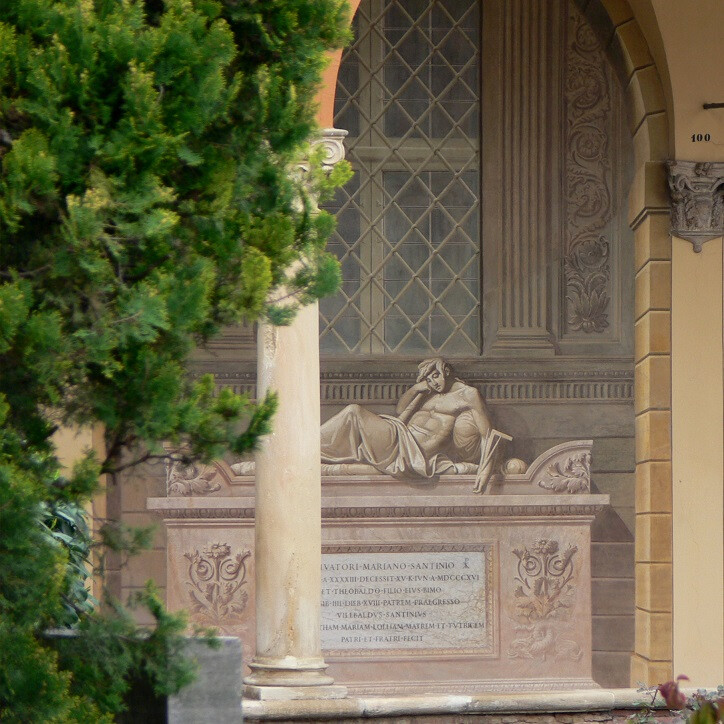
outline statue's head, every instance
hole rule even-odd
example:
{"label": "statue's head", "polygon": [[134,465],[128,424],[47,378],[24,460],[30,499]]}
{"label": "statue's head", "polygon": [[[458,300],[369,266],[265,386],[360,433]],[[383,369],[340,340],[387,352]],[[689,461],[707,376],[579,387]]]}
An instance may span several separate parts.
{"label": "statue's head", "polygon": [[418,366],[417,382],[426,381],[431,391],[439,393],[443,392],[448,385],[452,375],[452,366],[440,357],[427,359],[421,362]]}

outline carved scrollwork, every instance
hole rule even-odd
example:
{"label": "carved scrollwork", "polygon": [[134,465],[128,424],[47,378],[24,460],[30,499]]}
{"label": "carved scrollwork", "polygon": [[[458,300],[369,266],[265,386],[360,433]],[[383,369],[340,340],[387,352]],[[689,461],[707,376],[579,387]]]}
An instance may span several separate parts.
{"label": "carved scrollwork", "polygon": [[266,359],[273,359],[276,353],[278,332],[277,328],[270,324],[263,324],[261,327],[261,335],[262,339],[261,342],[263,346]]}
{"label": "carved scrollwork", "polygon": [[556,462],[548,467],[545,474],[538,481],[538,485],[543,488],[558,493],[590,493],[590,475],[591,453],[583,452],[574,455],[562,461]]}
{"label": "carved scrollwork", "polygon": [[717,237],[724,235],[724,163],[673,161],[668,163],[669,183],[672,205],[671,225],[673,235],[691,242],[695,252],[700,252],[703,243]]}
{"label": "carved scrollwork", "polygon": [[515,581],[518,585],[515,591],[515,619],[522,623],[531,623],[553,619],[568,618],[571,606],[571,599],[574,593],[574,568],[573,559],[578,550],[576,546],[569,545],[565,551],[561,552],[559,542],[551,539],[539,539],[534,542],[531,548],[514,549],[513,553],[518,560]]}
{"label": "carved scrollwork", "polygon": [[579,660],[582,656],[582,649],[576,641],[566,638],[561,625],[570,619],[575,595],[575,571],[574,558],[578,548],[569,544],[565,551],[561,551],[559,542],[551,539],[538,539],[530,548],[514,549],[513,553],[517,560],[517,569],[514,581],[519,584],[514,593],[513,619],[518,623],[519,636],[512,640],[507,653],[510,658],[550,658]]}
{"label": "carved scrollwork", "polygon": [[219,627],[223,629],[231,624],[242,622],[242,616],[248,601],[248,594],[246,590],[247,561],[252,554],[248,549],[233,556],[229,545],[222,543],[214,543],[200,553],[197,549],[192,553],[185,553],[184,556],[189,562],[186,585],[189,593],[192,617],[195,622]]}
{"label": "carved scrollwork", "polygon": [[581,15],[572,9],[569,19],[569,38],[565,82],[567,114],[566,137],[566,181],[567,241],[564,256],[564,267],[567,329],[574,332],[601,333],[609,326],[608,314],[611,280],[610,246],[603,233],[612,217],[612,194],[610,132],[611,87],[602,50],[597,39]]}
{"label": "carved scrollwork", "polygon": [[213,481],[218,472],[215,467],[194,463],[186,464],[178,460],[166,462],[167,484],[167,493],[169,497],[198,495],[203,496],[221,490],[221,484]]}

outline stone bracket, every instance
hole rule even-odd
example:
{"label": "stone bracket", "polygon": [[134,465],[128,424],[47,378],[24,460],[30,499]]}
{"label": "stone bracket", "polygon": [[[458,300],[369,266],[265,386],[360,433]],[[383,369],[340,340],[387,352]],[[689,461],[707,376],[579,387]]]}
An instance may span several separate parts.
{"label": "stone bracket", "polygon": [[667,166],[672,205],[671,222],[671,235],[692,242],[695,252],[700,253],[704,242],[724,235],[724,162],[668,161]]}

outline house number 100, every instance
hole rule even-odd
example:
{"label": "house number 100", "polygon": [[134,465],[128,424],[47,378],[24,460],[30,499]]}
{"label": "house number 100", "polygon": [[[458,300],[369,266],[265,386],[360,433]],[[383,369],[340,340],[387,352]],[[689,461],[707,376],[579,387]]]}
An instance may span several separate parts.
{"label": "house number 100", "polygon": [[703,134],[699,133],[697,134],[692,134],[691,138],[692,142],[699,142],[703,141],[708,142],[711,140],[711,136],[709,133]]}

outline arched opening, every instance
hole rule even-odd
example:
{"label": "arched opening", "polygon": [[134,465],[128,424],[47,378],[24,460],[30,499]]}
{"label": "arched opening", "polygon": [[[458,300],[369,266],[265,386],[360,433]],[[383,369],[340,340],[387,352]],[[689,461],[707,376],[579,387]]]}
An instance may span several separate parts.
{"label": "arched opening", "polygon": [[[660,191],[664,177],[658,164],[667,149],[666,113],[659,78],[630,8],[623,2],[610,14],[599,1],[539,4],[491,1],[446,11],[449,27],[435,26],[428,3],[409,8],[402,2],[374,5],[363,0],[356,21],[356,40],[342,62],[335,103],[335,126],[350,131],[348,152],[354,166],[377,172],[359,175],[337,206],[343,219],[337,244],[346,271],[344,295],[322,310],[321,337],[324,417],[337,410],[335,388],[353,379],[377,410],[389,408],[392,392],[411,375],[404,362],[416,354],[441,353],[456,357],[461,373],[480,387],[500,421],[518,437],[516,455],[528,458],[559,435],[595,438],[593,483],[612,496],[612,512],[599,521],[594,536],[594,676],[601,684],[627,686],[629,652],[635,651],[630,680],[665,679],[670,667],[670,644],[661,617],[670,619],[671,548],[657,544],[672,521],[654,491],[670,487],[669,415],[664,399],[669,349],[655,346],[671,323],[665,304],[668,260],[662,257],[660,242],[668,239],[668,201]],[[437,84],[449,92],[466,69],[464,58],[457,68],[444,57],[446,38],[470,31],[463,23],[470,13],[480,16],[476,52],[479,58],[478,134],[467,137],[470,148],[459,168],[446,164],[446,171],[459,180],[477,164],[480,184],[463,222],[477,225],[477,235],[466,233],[467,261],[479,254],[478,276],[467,280],[459,269],[447,268],[448,279],[422,277],[462,225],[420,176],[438,169],[413,168],[407,156],[426,161],[426,153],[408,151],[411,139],[427,138],[430,158],[445,164],[445,154],[432,130],[438,107],[454,135],[466,137],[451,110],[459,99],[431,94],[435,64],[450,76]],[[464,309],[466,324],[475,326],[458,349],[450,345],[463,330],[434,288],[436,281],[442,290],[461,282],[477,292],[477,307]],[[435,238],[434,210],[453,219],[446,232]],[[404,257],[406,241],[418,237],[418,266]],[[417,66],[403,57],[407,41],[413,53],[424,49]],[[440,317],[447,318],[436,347],[432,331]],[[427,87],[420,75],[425,62],[432,66]],[[405,217],[401,230],[394,234],[394,213]],[[383,135],[397,121],[403,135]],[[402,279],[384,269],[399,266],[402,255]],[[453,47],[458,55],[471,45],[467,39]],[[403,205],[405,192],[414,187],[409,208]],[[404,346],[414,337],[419,348]],[[358,303],[366,289],[368,302]]]}

